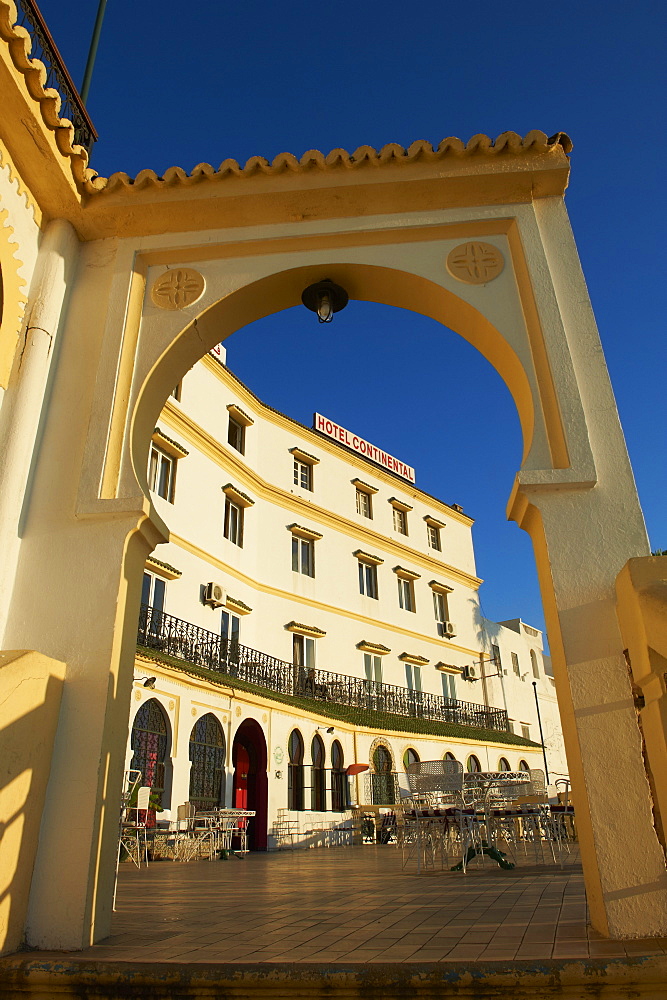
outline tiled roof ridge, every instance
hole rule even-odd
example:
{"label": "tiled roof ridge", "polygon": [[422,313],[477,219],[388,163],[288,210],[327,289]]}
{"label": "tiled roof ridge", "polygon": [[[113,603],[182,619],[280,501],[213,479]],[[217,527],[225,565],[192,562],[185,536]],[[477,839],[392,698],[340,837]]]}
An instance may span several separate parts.
{"label": "tiled roof ridge", "polygon": [[59,115],[63,99],[57,90],[45,86],[47,78],[47,69],[42,61],[29,55],[32,49],[32,39],[28,30],[16,23],[19,15],[16,5],[12,0],[0,0],[0,37],[6,41],[15,67],[23,75],[30,97],[39,103],[42,119],[47,128],[54,132],[57,146],[60,153],[71,160],[71,169],[76,183],[80,188],[88,186],[98,175],[88,167],[89,156],[85,147],[74,143],[75,128],[70,120]]}
{"label": "tiled roof ridge", "polygon": [[559,132],[550,137],[540,130],[532,130],[523,137],[512,131],[501,133],[495,140],[484,134],[476,134],[465,143],[456,137],[445,138],[435,147],[427,140],[417,140],[406,148],[396,143],[389,143],[378,150],[368,145],[362,145],[351,154],[343,148],[335,148],[325,155],[318,150],[309,150],[299,158],[290,153],[280,153],[272,161],[260,156],[250,157],[242,167],[236,159],[226,158],[217,169],[207,163],[199,163],[189,174],[181,167],[171,166],[161,176],[151,169],[142,170],[133,178],[122,172],[116,172],[108,178],[93,176],[90,171],[85,187],[88,194],[111,192],[120,188],[143,189],[150,186],[171,187],[179,185],[191,186],[207,179],[221,180],[228,177],[247,178],[258,174],[269,175],[315,171],[349,170],[393,164],[410,164],[417,161],[436,162],[448,157],[492,156],[519,154],[545,154],[559,147],[568,155],[574,146],[567,133]]}

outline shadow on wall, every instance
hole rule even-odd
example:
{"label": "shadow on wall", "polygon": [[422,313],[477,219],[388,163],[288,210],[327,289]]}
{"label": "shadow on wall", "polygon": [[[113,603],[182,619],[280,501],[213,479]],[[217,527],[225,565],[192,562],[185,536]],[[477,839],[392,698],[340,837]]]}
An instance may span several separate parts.
{"label": "shadow on wall", "polygon": [[0,687],[2,691],[0,702],[0,955],[14,952],[21,947],[29,899],[32,872],[34,866],[64,682],[65,664],[33,651],[20,650],[0,652]]}

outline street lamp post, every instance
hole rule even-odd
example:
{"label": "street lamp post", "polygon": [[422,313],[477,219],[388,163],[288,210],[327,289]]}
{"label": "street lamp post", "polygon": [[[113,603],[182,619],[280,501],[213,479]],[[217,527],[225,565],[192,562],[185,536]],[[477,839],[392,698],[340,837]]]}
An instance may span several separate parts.
{"label": "street lamp post", "polygon": [[547,761],[546,750],[544,743],[542,724],[537,692],[537,682],[533,681],[534,694],[541,742],[542,746],[545,771],[545,776],[547,787],[549,783],[549,774]]}
{"label": "street lamp post", "polygon": [[83,79],[80,95],[83,103],[86,104],[90,87],[95,60],[106,6],[107,0],[99,0],[98,9]]}

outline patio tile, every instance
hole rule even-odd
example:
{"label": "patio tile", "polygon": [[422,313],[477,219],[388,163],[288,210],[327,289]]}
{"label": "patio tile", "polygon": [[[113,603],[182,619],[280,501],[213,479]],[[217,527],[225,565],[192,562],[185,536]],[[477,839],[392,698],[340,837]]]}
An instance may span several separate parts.
{"label": "patio tile", "polygon": [[[466,876],[438,870],[419,875],[401,865],[400,852],[387,846],[252,854],[243,861],[187,863],[156,862],[140,870],[121,865],[117,908],[110,937],[75,957],[82,961],[238,962],[385,963],[507,961],[517,958],[581,958],[589,954],[583,881],[579,867],[536,866],[529,855],[511,873],[489,867],[472,867]],[[610,942],[593,932],[590,936],[590,953],[599,957],[664,953],[667,941]]]}

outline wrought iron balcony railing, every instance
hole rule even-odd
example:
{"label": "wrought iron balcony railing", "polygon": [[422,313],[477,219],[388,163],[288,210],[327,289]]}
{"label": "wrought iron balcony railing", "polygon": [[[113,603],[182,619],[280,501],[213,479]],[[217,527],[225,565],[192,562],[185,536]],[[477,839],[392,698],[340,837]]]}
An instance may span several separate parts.
{"label": "wrought iron balcony railing", "polygon": [[71,121],[75,131],[75,143],[84,146],[89,154],[93,144],[97,139],[97,134],[76,87],[70,75],[35,0],[16,0],[18,15],[17,24],[25,28],[31,36],[32,42],[31,56],[43,62],[47,71],[46,87],[55,89],[61,96],[60,116]]}
{"label": "wrought iron balcony railing", "polygon": [[141,605],[137,644],[222,674],[231,679],[235,678],[279,693],[357,708],[372,712],[383,712],[433,721],[455,723],[476,728],[506,732],[509,728],[506,710],[447,698],[438,695],[333,672],[296,665],[223,638],[217,634],[148,606]]}

